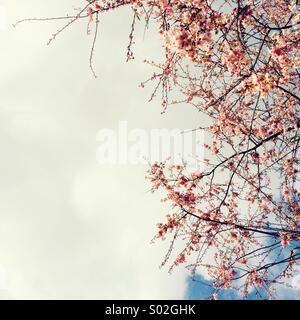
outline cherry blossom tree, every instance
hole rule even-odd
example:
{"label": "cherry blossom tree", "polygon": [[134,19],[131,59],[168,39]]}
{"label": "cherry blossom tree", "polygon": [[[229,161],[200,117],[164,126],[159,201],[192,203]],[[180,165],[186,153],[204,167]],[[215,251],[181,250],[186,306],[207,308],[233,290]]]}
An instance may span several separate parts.
{"label": "cherry blossom tree", "polygon": [[299,93],[300,41],[300,13],[298,0],[117,0],[82,1],[82,6],[76,14],[44,19],[25,19],[30,20],[64,20],[64,24],[50,39],[49,44],[67,28],[79,20],[86,19],[89,32],[93,38],[89,65],[93,71],[93,59],[98,32],[99,14],[126,6],[132,7],[133,17],[127,52],[127,60],[133,59],[134,32],[137,19],[158,24],[163,43],[162,48],[165,58],[163,63],[147,62],[153,65],[154,72],[149,79],[141,83],[141,87],[154,83],[152,99],[160,94],[163,113],[174,104],[181,103],[196,108],[206,120],[208,126],[195,129],[206,131],[207,140],[203,170],[192,172],[186,171],[186,164],[172,165],[165,162],[152,164],[147,175],[152,184],[152,191],[162,190],[163,200],[170,203],[170,211],[165,221],[159,224],[156,239],[170,239],[170,246],[162,264],[170,263],[170,271],[179,264],[184,264],[194,276],[200,271],[212,280],[212,299],[217,299],[219,291],[230,288],[237,290],[245,299],[253,289],[260,298],[273,298],[279,284],[288,283],[292,278],[300,256],[299,156],[300,134],[300,97]]}

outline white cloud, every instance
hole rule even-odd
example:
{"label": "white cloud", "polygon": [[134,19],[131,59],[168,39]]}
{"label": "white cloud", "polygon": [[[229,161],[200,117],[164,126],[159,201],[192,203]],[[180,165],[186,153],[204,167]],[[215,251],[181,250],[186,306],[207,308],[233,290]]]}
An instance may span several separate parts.
{"label": "white cloud", "polygon": [[[124,64],[131,21],[127,11],[121,10],[103,18],[94,64],[100,77],[94,80],[88,68],[89,47],[91,38],[85,36],[85,23],[78,24],[59,37],[51,47],[46,47],[47,37],[57,29],[57,23],[31,23],[20,25],[16,29],[8,28],[1,33],[1,60],[0,140],[2,149],[0,163],[0,263],[5,273],[5,285],[0,291],[1,298],[92,298],[184,298],[186,272],[179,269],[170,276],[165,269],[158,268],[166,250],[167,243],[148,244],[155,233],[155,224],[163,219],[168,210],[159,201],[158,197],[147,193],[148,186],[144,179],[145,167],[100,167],[96,162],[96,133],[103,127],[115,127],[119,120],[128,120],[131,127],[178,127],[178,119],[183,120],[182,127],[195,127],[199,125],[193,110],[174,107],[167,116],[162,117],[160,103],[146,104],[151,91],[138,89],[137,85],[149,75],[151,69],[141,63],[143,57],[153,58],[159,50],[160,42],[151,29],[147,35],[147,41],[142,43],[140,35],[137,39],[137,62]],[[70,3],[77,3],[81,1],[53,1],[48,6],[36,0],[23,2],[1,1],[6,9],[9,25],[22,17],[55,15],[65,12]]]}

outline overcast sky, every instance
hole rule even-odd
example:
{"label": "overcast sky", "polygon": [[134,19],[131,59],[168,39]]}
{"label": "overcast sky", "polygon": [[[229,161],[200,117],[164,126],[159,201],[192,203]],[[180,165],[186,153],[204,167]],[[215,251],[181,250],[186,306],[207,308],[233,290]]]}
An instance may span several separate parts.
{"label": "overcast sky", "polygon": [[83,2],[79,0],[53,0],[49,2],[37,0],[0,0],[1,23],[0,28],[0,144],[1,148],[0,169],[0,298],[46,299],[75,298],[107,299],[138,298],[184,298],[186,287],[186,273],[178,268],[171,276],[166,270],[158,268],[168,245],[160,242],[150,246],[156,223],[163,220],[169,209],[160,203],[159,196],[148,193],[149,185],[144,179],[146,166],[140,165],[106,166],[97,164],[95,152],[97,148],[96,134],[102,128],[116,129],[120,120],[127,120],[130,128],[194,128],[199,126],[199,114],[189,107],[176,106],[162,116],[159,100],[147,104],[151,90],[138,88],[139,83],[154,71],[141,62],[145,58],[160,60],[160,38],[151,27],[143,41],[143,24],[138,29],[135,48],[136,60],[126,64],[126,50],[132,15],[128,9],[123,9],[101,17],[100,32],[95,57],[95,67],[99,78],[94,79],[89,69],[89,55],[92,38],[86,35],[86,21],[75,25],[59,36],[51,46],[45,46],[49,38],[62,24],[58,22],[42,22],[24,23],[13,29],[12,24],[21,18],[54,16],[72,13],[72,8]]}

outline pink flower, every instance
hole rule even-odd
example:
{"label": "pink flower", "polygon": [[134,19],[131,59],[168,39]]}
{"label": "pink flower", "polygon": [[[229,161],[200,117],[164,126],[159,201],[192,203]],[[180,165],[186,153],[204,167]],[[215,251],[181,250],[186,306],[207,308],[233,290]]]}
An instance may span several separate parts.
{"label": "pink flower", "polygon": [[290,193],[290,192],[287,186],[284,186],[282,190],[282,194],[285,199],[288,200]]}
{"label": "pink flower", "polygon": [[283,54],[283,53],[282,49],[278,48],[275,48],[273,51],[275,55],[279,56]]}
{"label": "pink flower", "polygon": [[201,177],[201,172],[199,170],[195,171],[192,175],[193,179],[200,179]]}
{"label": "pink flower", "polygon": [[98,0],[97,2],[96,0],[95,5],[96,10],[100,10],[101,8],[102,7],[98,4]]}
{"label": "pink flower", "polygon": [[212,298],[210,299],[214,300],[218,300],[218,294],[217,293],[213,293],[212,296]]}
{"label": "pink flower", "polygon": [[92,22],[93,21],[93,17],[94,9],[93,11],[92,7],[88,7],[87,9],[87,13],[89,18],[89,22]]}
{"label": "pink flower", "polygon": [[176,264],[180,264],[185,262],[185,255],[186,254],[182,253],[177,257],[176,262]]}

